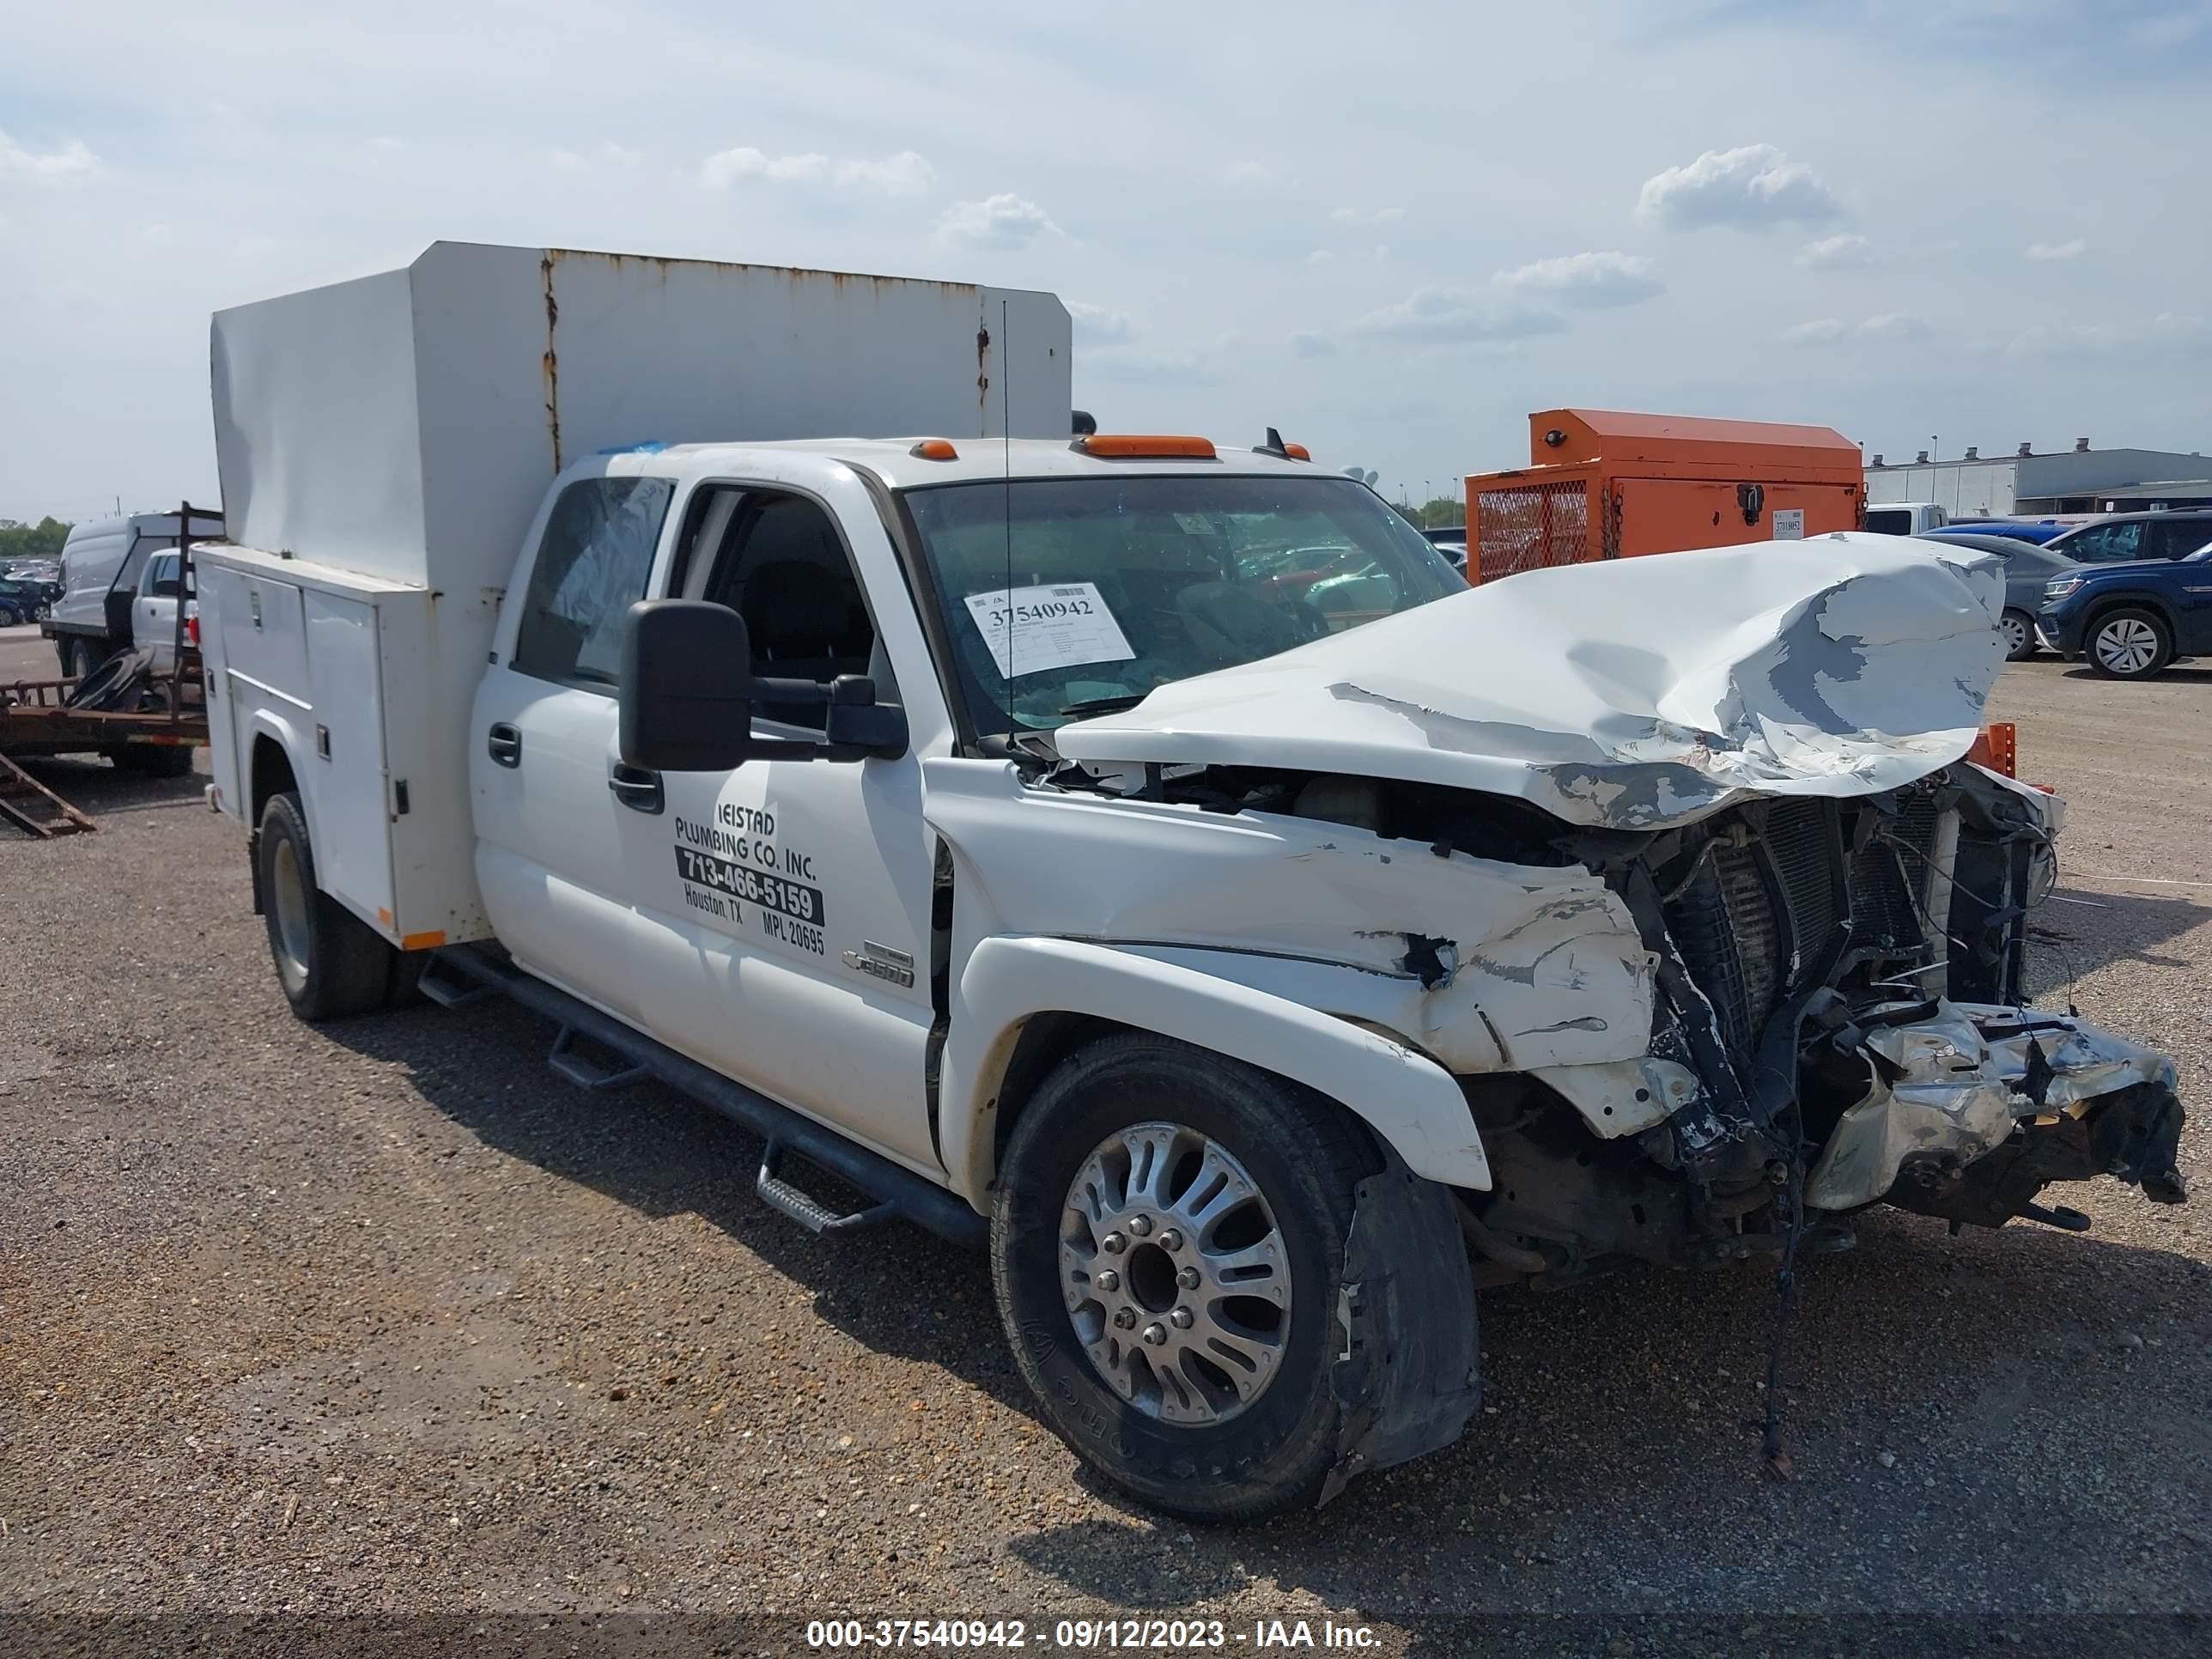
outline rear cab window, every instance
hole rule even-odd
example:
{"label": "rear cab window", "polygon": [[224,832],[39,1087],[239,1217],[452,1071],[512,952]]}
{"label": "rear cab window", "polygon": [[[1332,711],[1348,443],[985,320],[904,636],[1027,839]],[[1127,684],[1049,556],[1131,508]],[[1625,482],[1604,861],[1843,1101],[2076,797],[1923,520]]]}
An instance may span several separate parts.
{"label": "rear cab window", "polygon": [[618,688],[621,630],[629,606],[644,597],[662,526],[675,487],[670,479],[631,475],[577,479],[562,490],[549,515],[532,568],[511,665],[516,672],[575,689],[611,696]]}

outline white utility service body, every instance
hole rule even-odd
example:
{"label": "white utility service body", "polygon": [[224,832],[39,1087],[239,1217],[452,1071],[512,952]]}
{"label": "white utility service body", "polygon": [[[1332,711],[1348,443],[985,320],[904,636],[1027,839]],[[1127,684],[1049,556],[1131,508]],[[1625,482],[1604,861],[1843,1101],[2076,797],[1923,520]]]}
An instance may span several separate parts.
{"label": "white utility service body", "polygon": [[[1042,1413],[1107,1478],[1176,1513],[1231,1519],[1331,1495],[1346,1479],[1451,1441],[1475,1408],[1475,1283],[1560,1282],[1612,1253],[1689,1267],[1785,1255],[1876,1200],[1990,1226],[2027,1214],[2045,1183],[2108,1172],[2179,1202],[2172,1062],[2083,1023],[2021,1006],[2023,916],[2052,878],[2057,803],[1964,761],[2002,658],[1995,562],[1863,533],[1541,572],[1470,591],[1410,525],[1279,439],[1249,452],[1180,438],[1068,438],[1068,320],[1049,295],[440,243],[410,269],[217,315],[214,383],[229,544],[198,549],[216,805],[248,827],[280,980],[307,1018],[379,1007],[428,954],[561,1020],[555,1063],[587,1087],[659,1075],[763,1129],[763,1197],[817,1227],[897,1210],[956,1234],[988,1212],[1002,1320]],[[773,1176],[781,1139],[883,1201],[839,1219]],[[629,1062],[586,1066],[575,1041]]]}

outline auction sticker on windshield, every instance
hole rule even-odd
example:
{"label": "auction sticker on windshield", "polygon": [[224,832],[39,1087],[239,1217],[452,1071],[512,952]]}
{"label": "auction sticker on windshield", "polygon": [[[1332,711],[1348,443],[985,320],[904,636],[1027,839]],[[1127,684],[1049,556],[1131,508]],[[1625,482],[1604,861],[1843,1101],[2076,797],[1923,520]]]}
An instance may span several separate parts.
{"label": "auction sticker on windshield", "polygon": [[965,602],[1001,675],[1007,679],[1072,665],[1133,659],[1136,654],[1094,583],[1083,582],[996,590],[967,595]]}

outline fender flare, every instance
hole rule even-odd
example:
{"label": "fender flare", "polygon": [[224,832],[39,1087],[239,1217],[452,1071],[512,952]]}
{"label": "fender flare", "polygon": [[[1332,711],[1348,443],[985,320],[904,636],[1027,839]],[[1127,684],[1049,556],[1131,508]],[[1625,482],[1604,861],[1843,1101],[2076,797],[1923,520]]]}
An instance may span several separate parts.
{"label": "fender flare", "polygon": [[1413,1173],[1444,1184],[1486,1190],[1492,1182],[1489,1164],[1467,1098],[1455,1079],[1434,1060],[1374,1030],[1192,967],[1093,942],[1033,936],[985,939],[969,954],[956,984],[941,1073],[940,1129],[945,1163],[957,1188],[980,1205],[995,1176],[999,1087],[1028,1018],[1047,1012],[1075,1012],[1176,1039],[1277,1073],[1331,1097],[1367,1124]]}
{"label": "fender flare", "polygon": [[265,736],[276,744],[291,769],[312,842],[320,842],[315,805],[305,784],[308,775],[301,762],[301,744],[291,721],[277,712],[264,707],[256,708],[247,720],[242,738],[240,759],[245,794],[241,805],[247,817],[246,829],[250,836],[258,836],[260,827],[258,817],[251,811],[255,793],[254,758],[258,739]]}

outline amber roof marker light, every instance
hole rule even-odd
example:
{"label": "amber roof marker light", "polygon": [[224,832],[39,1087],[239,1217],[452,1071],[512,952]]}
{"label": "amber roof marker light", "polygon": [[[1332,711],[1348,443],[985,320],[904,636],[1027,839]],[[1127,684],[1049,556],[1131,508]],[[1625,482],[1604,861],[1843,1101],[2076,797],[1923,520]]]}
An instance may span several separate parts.
{"label": "amber roof marker light", "polygon": [[950,441],[939,437],[916,441],[909,449],[909,454],[917,459],[935,461],[951,461],[958,459],[958,451]]}
{"label": "amber roof marker light", "polygon": [[1098,459],[1216,459],[1218,455],[1213,443],[1205,437],[1162,434],[1093,434],[1075,438],[1070,445],[1074,451]]}

